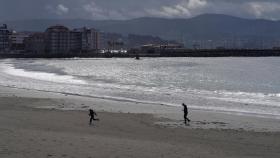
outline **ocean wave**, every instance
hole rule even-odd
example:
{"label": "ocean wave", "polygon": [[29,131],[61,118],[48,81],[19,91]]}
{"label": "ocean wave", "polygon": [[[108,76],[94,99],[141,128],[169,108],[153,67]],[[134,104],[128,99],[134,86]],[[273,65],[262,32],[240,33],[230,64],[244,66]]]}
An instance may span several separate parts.
{"label": "ocean wave", "polygon": [[[57,93],[80,96],[97,98],[128,102],[133,102],[147,104],[153,104],[165,106],[181,106],[180,102],[184,100],[189,103],[189,107],[193,109],[215,111],[227,113],[262,115],[280,116],[280,93],[243,92],[242,91],[226,90],[207,90],[207,88],[212,89],[211,85],[204,89],[198,89],[201,87],[184,86],[188,83],[184,82],[179,85],[173,83],[179,80],[171,80],[175,78],[165,78],[172,84],[151,84],[149,80],[142,82],[141,78],[137,79],[130,79],[131,75],[127,75],[118,78],[118,74],[113,70],[109,69],[100,69],[88,66],[95,63],[84,63],[83,67],[79,60],[79,62],[75,64],[67,62],[67,64],[62,60],[55,64],[52,62],[39,60],[38,63],[43,65],[46,64],[53,64],[52,66],[64,69],[67,75],[52,73],[52,69],[47,72],[33,71],[30,69],[14,68],[13,63],[18,61],[5,61],[0,64],[0,70],[2,73],[0,80],[0,84],[4,86],[10,86],[18,88],[24,88],[34,90]],[[135,70],[134,74],[141,76],[141,71]],[[76,77],[74,76],[91,76],[90,78]],[[128,72],[121,69],[122,70],[117,72]],[[115,73],[107,75],[110,71]],[[102,62],[97,65],[104,65]],[[82,69],[84,72],[80,73]],[[158,78],[151,78],[155,80]]]}
{"label": "ocean wave", "polygon": [[10,75],[15,76],[27,78],[39,80],[51,82],[61,83],[78,84],[87,84],[86,81],[80,80],[75,78],[75,77],[68,75],[58,75],[54,73],[41,72],[35,71],[27,71],[23,69],[17,69],[11,64],[7,64],[3,63],[1,64],[0,65],[1,70],[2,68],[2,72]]}
{"label": "ocean wave", "polygon": [[226,101],[233,102],[248,104],[258,104],[263,105],[276,107],[280,107],[280,93],[270,93],[266,94],[264,93],[244,92],[238,91],[238,92],[222,90],[216,91],[203,90],[195,89],[189,89],[185,91],[189,94],[196,95],[200,96],[204,98],[220,100]]}

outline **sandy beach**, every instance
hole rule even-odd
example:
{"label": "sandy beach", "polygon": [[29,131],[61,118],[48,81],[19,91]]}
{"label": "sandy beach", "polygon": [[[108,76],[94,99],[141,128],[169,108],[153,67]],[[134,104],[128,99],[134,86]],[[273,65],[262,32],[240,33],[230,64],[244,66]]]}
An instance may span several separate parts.
{"label": "sandy beach", "polygon": [[[137,157],[141,158],[146,157],[179,157],[195,157],[219,158],[230,157],[247,158],[251,157],[268,158],[276,158],[280,157],[280,145],[279,120],[240,116],[236,116],[191,110],[191,124],[188,126],[183,126],[180,114],[180,108],[168,107],[159,107],[155,105],[143,105],[135,103],[93,98],[85,98],[74,96],[48,93],[1,87],[0,94],[0,158],[56,157],[84,158],[109,157]],[[100,121],[90,126],[88,123],[88,108],[93,108],[97,110]],[[71,105],[81,106],[80,110],[71,110]],[[131,104],[138,104],[132,109]]]}

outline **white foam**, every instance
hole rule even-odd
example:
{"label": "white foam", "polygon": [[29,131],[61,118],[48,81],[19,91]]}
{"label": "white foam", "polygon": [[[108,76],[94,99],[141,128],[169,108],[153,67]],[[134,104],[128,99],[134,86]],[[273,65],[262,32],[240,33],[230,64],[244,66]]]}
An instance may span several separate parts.
{"label": "white foam", "polygon": [[278,93],[272,93],[266,94],[262,93],[244,92],[238,91],[240,92],[227,91],[223,90],[217,91],[197,90],[193,89],[188,89],[187,92],[192,94],[195,95],[197,94],[201,96],[202,97],[210,99],[215,99],[225,101],[241,103],[250,104],[256,104],[274,107],[280,107],[280,94]]}
{"label": "white foam", "polygon": [[[150,87],[138,85],[131,85],[101,82],[88,80],[88,82],[78,79],[70,75],[59,75],[52,73],[29,71],[22,69],[17,69],[13,67],[14,66],[6,61],[0,65],[0,70],[4,75],[9,74],[7,79],[3,80],[5,85],[12,85],[21,88],[38,89],[36,90],[52,91],[60,93],[77,93],[77,95],[82,95],[92,97],[133,102],[152,104],[174,106],[179,106],[178,101],[179,99],[186,100],[190,97],[190,108],[198,109],[234,113],[254,114],[280,116],[280,112],[279,108],[280,104],[280,94],[276,93],[267,94],[263,93],[245,92],[219,90],[215,91],[196,89],[186,89],[179,87]],[[80,72],[80,68],[74,71],[67,72],[70,74],[78,74],[75,72]],[[211,102],[204,107],[201,101],[208,102]],[[68,67],[70,65],[63,67],[62,68]],[[88,86],[81,86],[85,84]],[[168,96],[165,98],[162,96]],[[236,103],[242,103],[240,104],[234,104]],[[16,79],[14,82],[13,78]]]}
{"label": "white foam", "polygon": [[5,64],[0,64],[0,66],[2,70],[2,72],[10,75],[15,76],[27,78],[44,81],[59,83],[78,84],[86,84],[86,82],[82,80],[76,79],[75,77],[68,75],[58,75],[54,73],[39,72],[31,71],[27,71],[23,69],[18,69],[14,68],[11,64],[7,64],[3,63]]}

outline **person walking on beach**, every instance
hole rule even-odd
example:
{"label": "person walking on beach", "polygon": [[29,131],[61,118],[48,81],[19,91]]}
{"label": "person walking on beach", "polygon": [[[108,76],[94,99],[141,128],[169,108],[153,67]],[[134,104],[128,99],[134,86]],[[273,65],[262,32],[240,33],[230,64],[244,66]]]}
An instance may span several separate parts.
{"label": "person walking on beach", "polygon": [[187,121],[190,122],[190,119],[187,117],[188,113],[188,108],[186,104],[182,103],[182,105],[184,109],[183,108],[184,114],[184,120],[185,126],[187,123]]}
{"label": "person walking on beach", "polygon": [[90,123],[89,123],[91,126],[93,120],[94,121],[99,121],[99,119],[96,119],[95,116],[97,116],[97,113],[91,109],[89,109]]}

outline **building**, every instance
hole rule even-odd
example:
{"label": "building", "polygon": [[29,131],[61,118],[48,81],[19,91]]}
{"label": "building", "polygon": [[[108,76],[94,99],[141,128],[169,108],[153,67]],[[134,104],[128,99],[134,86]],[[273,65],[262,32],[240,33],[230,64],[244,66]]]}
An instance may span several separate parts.
{"label": "building", "polygon": [[166,44],[164,45],[159,45],[159,46],[161,50],[164,49],[164,50],[169,49],[183,49],[184,47],[184,45],[182,44]]}
{"label": "building", "polygon": [[181,44],[167,44],[163,45],[151,44],[147,44],[149,45],[144,45],[140,47],[140,51],[148,53],[148,54],[159,53],[162,51],[167,50],[171,50],[182,49],[185,47]]}
{"label": "building", "polygon": [[84,52],[89,52],[96,51],[100,49],[100,34],[98,30],[97,32],[97,30],[93,28],[89,29],[90,28],[82,27],[84,28],[76,29],[77,32],[78,30],[81,34],[81,50]]}
{"label": "building", "polygon": [[87,38],[88,38],[89,50],[96,50],[100,49],[100,37],[99,32],[95,29],[91,28],[93,29],[89,29],[89,32]]}
{"label": "building", "polygon": [[25,32],[21,32],[17,33],[18,32],[13,32],[9,35],[10,49],[10,50],[18,52],[23,52],[25,49],[25,45],[24,40],[29,37],[30,33]]}
{"label": "building", "polygon": [[181,52],[185,50],[184,45],[182,44],[145,44],[147,45],[143,45],[137,48],[130,49],[127,53],[133,56],[137,55],[146,56],[160,56],[162,54],[167,52],[168,53]]}
{"label": "building", "polygon": [[158,45],[152,44],[146,44],[148,45],[144,45],[140,47],[140,51],[141,53],[152,54],[159,54],[160,52],[160,47],[162,46]]}
{"label": "building", "polygon": [[9,31],[6,24],[2,25],[4,26],[0,26],[0,52],[3,51],[7,51],[9,48]]}
{"label": "building", "polygon": [[79,30],[75,29],[72,31],[70,31],[70,36],[69,41],[70,39],[69,43],[70,51],[72,53],[78,53],[82,51],[82,34]]}
{"label": "building", "polygon": [[52,26],[48,28],[45,32],[46,38],[45,37],[46,45],[46,53],[51,54],[65,54],[69,53],[71,48],[70,45],[70,31],[67,27],[59,25],[55,25],[57,26]]}
{"label": "building", "polygon": [[99,37],[98,48],[100,50],[104,50],[108,49],[107,44],[107,39],[104,37],[106,37],[106,33],[104,32],[99,32],[98,37],[99,35],[98,39]]}
{"label": "building", "polygon": [[45,54],[45,50],[46,46],[45,41],[45,34],[43,33],[34,33],[24,40],[25,45],[25,49],[26,53],[30,54],[34,54],[38,55],[38,54],[42,55],[40,54]]}
{"label": "building", "polygon": [[99,48],[99,33],[98,31],[94,29],[83,28],[71,30],[70,31],[67,27],[59,25],[54,26],[50,27],[45,31],[46,37],[45,39],[46,43],[46,52],[50,54],[63,54],[70,53],[72,54],[84,52],[93,52],[98,50]]}

